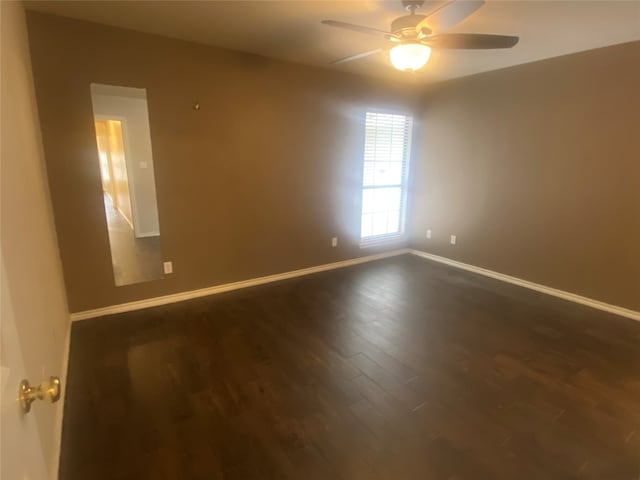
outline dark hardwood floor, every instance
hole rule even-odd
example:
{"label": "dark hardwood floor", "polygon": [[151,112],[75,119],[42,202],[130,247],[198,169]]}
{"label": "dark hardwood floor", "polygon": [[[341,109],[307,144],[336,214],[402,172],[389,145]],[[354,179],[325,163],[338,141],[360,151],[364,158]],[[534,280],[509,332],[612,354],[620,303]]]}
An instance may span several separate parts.
{"label": "dark hardwood floor", "polygon": [[346,480],[405,479],[567,479],[638,480],[640,459],[640,323],[610,315],[407,255],[349,268],[157,308],[74,323],[63,432],[60,480],[177,479],[340,479]]}

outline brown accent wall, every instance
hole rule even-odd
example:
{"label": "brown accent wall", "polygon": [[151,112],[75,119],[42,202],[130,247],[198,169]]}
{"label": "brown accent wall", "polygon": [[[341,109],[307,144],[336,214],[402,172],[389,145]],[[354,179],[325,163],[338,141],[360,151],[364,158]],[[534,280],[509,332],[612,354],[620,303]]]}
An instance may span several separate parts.
{"label": "brown accent wall", "polygon": [[[441,85],[426,95],[414,165],[412,247],[425,251],[634,310],[640,310],[640,42],[633,42],[464,78]],[[449,245],[449,234],[457,234],[458,245]],[[425,239],[426,228],[432,229],[432,240]]]}
{"label": "brown accent wall", "polygon": [[[281,272],[376,253],[376,249],[359,249],[359,188],[364,131],[361,118],[367,107],[410,109],[416,103],[414,95],[403,86],[317,68],[301,66],[167,38],[31,12],[28,18],[34,73],[50,186],[70,308],[73,312]],[[174,273],[163,280],[121,287],[114,287],[103,203],[89,88],[91,82],[147,89],[162,244],[165,259],[174,261]],[[339,248],[331,248],[330,238],[336,234],[340,239]],[[191,107],[196,100],[202,105],[198,112]]]}

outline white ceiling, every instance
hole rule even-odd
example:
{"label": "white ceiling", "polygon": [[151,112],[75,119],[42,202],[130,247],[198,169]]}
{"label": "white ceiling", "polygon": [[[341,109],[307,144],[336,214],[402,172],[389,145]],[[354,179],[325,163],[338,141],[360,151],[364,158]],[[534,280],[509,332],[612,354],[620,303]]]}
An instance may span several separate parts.
{"label": "white ceiling", "polygon": [[321,25],[322,19],[334,19],[388,30],[390,22],[396,17],[406,14],[399,0],[389,1],[372,0],[340,1],[333,0],[237,1],[32,1],[26,4],[30,9],[213,45],[295,62],[383,77],[404,78],[412,82],[428,83],[614,44],[640,40],[640,0],[509,1],[491,0],[450,31],[520,35],[520,42],[513,49],[486,51],[435,51],[428,65],[415,75],[394,71],[384,53],[332,67],[328,64],[331,60],[380,47],[385,41],[376,37]]}

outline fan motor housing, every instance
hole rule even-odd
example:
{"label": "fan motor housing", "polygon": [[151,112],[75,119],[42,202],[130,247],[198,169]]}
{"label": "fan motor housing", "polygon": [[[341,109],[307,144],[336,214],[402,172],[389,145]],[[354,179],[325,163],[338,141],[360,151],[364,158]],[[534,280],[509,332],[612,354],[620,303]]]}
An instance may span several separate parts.
{"label": "fan motor housing", "polygon": [[[412,14],[396,18],[391,24],[391,32],[396,35],[399,35],[405,37],[414,37],[418,36],[418,32],[416,31],[416,27],[421,20],[427,17],[424,15]],[[428,34],[429,32],[423,32]]]}

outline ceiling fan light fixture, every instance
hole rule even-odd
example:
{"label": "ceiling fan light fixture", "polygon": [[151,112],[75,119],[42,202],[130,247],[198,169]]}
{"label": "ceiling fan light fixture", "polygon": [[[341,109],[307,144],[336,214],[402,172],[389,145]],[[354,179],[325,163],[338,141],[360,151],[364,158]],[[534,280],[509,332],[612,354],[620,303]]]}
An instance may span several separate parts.
{"label": "ceiling fan light fixture", "polygon": [[397,69],[403,71],[416,71],[422,68],[429,60],[431,53],[431,47],[418,43],[402,43],[391,48],[389,55],[392,65]]}

